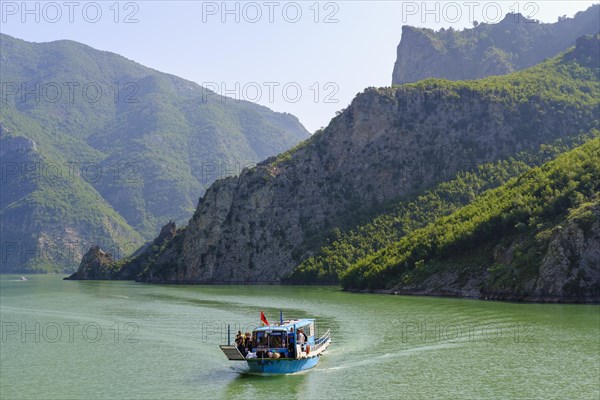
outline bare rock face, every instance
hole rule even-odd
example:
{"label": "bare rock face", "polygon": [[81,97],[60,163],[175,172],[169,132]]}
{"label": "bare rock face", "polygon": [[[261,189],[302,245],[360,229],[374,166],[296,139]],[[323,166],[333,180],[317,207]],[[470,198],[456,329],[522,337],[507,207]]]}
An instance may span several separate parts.
{"label": "bare rock face", "polygon": [[418,81],[427,78],[442,78],[452,80],[476,79],[494,75],[502,75],[538,64],[546,58],[552,57],[565,50],[580,36],[597,34],[600,23],[600,6],[595,5],[571,18],[565,18],[553,24],[547,24],[527,18],[521,14],[507,14],[503,20],[496,24],[480,24],[473,28],[458,32],[451,29],[434,32],[430,29],[403,26],[401,40],[397,48],[397,57],[393,72],[392,85]]}
{"label": "bare rock face", "polygon": [[77,271],[66,279],[69,280],[107,280],[114,279],[114,270],[115,260],[112,255],[112,254],[104,252],[99,246],[92,246],[83,257]]}
{"label": "bare rock face", "polygon": [[597,204],[589,209],[587,221],[574,220],[569,222],[566,226],[556,229],[540,268],[540,275],[535,288],[535,296],[554,297],[560,300],[573,298],[585,301],[600,301],[600,205]]}
{"label": "bare rock face", "polygon": [[176,225],[174,221],[170,220],[169,222],[162,227],[160,232],[158,236],[154,241],[155,245],[159,246],[173,239],[176,233],[177,229]]}

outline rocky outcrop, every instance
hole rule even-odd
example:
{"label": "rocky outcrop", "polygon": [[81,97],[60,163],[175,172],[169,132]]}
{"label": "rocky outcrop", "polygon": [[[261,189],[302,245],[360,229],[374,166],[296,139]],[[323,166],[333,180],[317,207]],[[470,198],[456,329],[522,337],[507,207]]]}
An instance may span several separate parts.
{"label": "rocky outcrop", "polygon": [[509,14],[497,24],[480,24],[473,28],[458,32],[451,29],[434,32],[430,29],[403,26],[401,40],[397,48],[397,59],[393,70],[392,85],[418,81],[427,78],[441,78],[453,80],[475,79],[493,75],[501,75],[532,66],[567,49],[579,36],[598,33],[600,24],[600,6],[595,5],[571,18],[565,18],[553,24],[545,24],[527,18],[520,14]]}
{"label": "rocky outcrop", "polygon": [[77,271],[73,274],[64,280],[107,280],[114,279],[114,269],[116,261],[112,255],[112,254],[104,252],[99,246],[92,246],[83,257]]}
{"label": "rocky outcrop", "polygon": [[156,259],[157,255],[161,253],[166,245],[176,236],[177,230],[175,222],[171,220],[161,228],[159,235],[152,242],[148,242],[127,258],[119,261],[109,253],[104,252],[97,245],[90,248],[88,252],[82,258],[78,271],[64,279],[71,280],[84,280],[88,279],[97,280],[136,280],[143,270]]}
{"label": "rocky outcrop", "polygon": [[545,298],[550,297],[558,300],[581,299],[600,302],[600,203],[583,210],[584,218],[575,218],[568,221],[566,225],[557,227],[553,235],[546,254],[541,265],[533,296]]}
{"label": "rocky outcrop", "polygon": [[176,233],[177,229],[176,225],[174,221],[170,220],[169,222],[162,227],[160,232],[158,236],[154,241],[154,245],[160,246],[174,238]]}
{"label": "rocky outcrop", "polygon": [[144,281],[159,282],[248,283],[280,283],[300,261],[313,254],[326,240],[332,229],[356,221],[357,215],[382,203],[413,193],[450,178],[458,171],[483,163],[507,157],[519,151],[597,127],[597,121],[592,110],[544,98],[514,101],[510,93],[491,93],[457,85],[451,89],[421,85],[407,86],[391,89],[367,89],[323,131],[316,134],[299,148],[261,163],[255,168],[244,170],[239,177],[223,179],[212,185],[201,199],[187,228],[170,241],[140,277]]}

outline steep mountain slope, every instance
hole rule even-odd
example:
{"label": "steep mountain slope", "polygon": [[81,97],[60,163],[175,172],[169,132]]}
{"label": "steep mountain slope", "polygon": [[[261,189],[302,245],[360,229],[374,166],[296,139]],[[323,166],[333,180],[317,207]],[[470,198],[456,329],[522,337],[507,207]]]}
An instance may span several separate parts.
{"label": "steep mountain slope", "polygon": [[586,34],[597,34],[600,30],[600,5],[594,5],[587,10],[578,13],[572,18],[562,19],[552,25],[529,19],[520,14],[509,14],[498,24],[480,24],[474,28],[457,31],[451,29],[434,32],[430,29],[403,26],[401,40],[397,50],[397,59],[393,70],[392,85],[418,81],[427,78],[442,78],[454,80],[476,79],[494,75],[502,75],[533,66],[567,49],[579,37]]}
{"label": "steep mountain slope", "polygon": [[[142,238],[151,238],[165,220],[186,221],[194,211],[197,197],[216,179],[241,172],[242,168],[287,149],[310,136],[297,119],[289,114],[281,114],[251,103],[219,97],[194,83],[150,69],[112,53],[99,51],[75,42],[30,43],[0,34],[0,77],[2,81],[1,140],[3,162],[2,197],[0,208],[2,242],[13,248],[25,248],[2,260],[1,271],[38,269],[40,259],[46,270],[53,262],[59,269],[74,267],[82,254],[91,244],[99,244],[114,254],[124,255],[138,247]],[[76,248],[74,256],[63,256],[73,251],[63,248],[66,241]],[[58,248],[55,256],[43,248]],[[30,177],[37,167],[38,176]]]}
{"label": "steep mountain slope", "polygon": [[499,188],[490,190],[467,206],[422,228],[411,232],[399,240],[352,265],[342,276],[344,288],[392,288],[425,294],[439,293],[514,299],[549,297],[562,301],[600,301],[600,137],[510,181]]}
{"label": "steep mountain slope", "polygon": [[70,159],[51,147],[41,150],[45,143],[35,142],[29,137],[44,137],[44,129],[33,120],[17,115],[14,126],[27,127],[28,136],[14,135],[0,123],[0,157],[2,161],[2,181],[0,193],[0,211],[2,254],[1,272],[18,271],[57,271],[68,270],[77,265],[86,248],[96,243],[122,257],[136,249],[143,241],[139,233],[132,228],[69,163]]}
{"label": "steep mountain slope", "polygon": [[297,284],[309,284],[315,282],[339,284],[341,276],[345,274],[349,267],[364,259],[374,256],[378,251],[391,245],[412,232],[434,222],[439,218],[452,213],[472,202],[486,191],[504,184],[510,179],[526,172],[591,139],[590,135],[562,139],[549,145],[545,144],[540,147],[521,152],[514,157],[493,163],[482,164],[470,171],[461,172],[453,179],[441,183],[417,196],[391,203],[388,210],[383,209],[371,220],[347,231],[337,230],[330,244],[322,247],[316,255],[303,261],[286,281]]}
{"label": "steep mountain slope", "polygon": [[430,80],[395,88],[367,89],[323,131],[318,133],[296,148],[244,172],[237,178],[219,180],[207,190],[189,224],[148,265],[140,279],[150,281],[204,282],[279,282],[293,271],[294,267],[315,252],[336,229],[352,226],[387,202],[400,200],[453,177],[457,172],[470,169],[477,165],[507,158],[520,151],[536,148],[542,144],[592,131],[600,125],[597,118],[600,90],[598,60],[598,36],[578,39],[576,48],[539,66],[514,74],[469,82]]}

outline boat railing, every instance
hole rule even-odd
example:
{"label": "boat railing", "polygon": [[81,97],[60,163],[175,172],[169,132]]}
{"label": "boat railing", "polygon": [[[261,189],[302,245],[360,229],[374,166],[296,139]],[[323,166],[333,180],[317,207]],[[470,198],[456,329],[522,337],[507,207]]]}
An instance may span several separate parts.
{"label": "boat railing", "polygon": [[320,338],[315,340],[314,351],[318,350],[321,347],[327,343],[330,339],[330,335],[331,333],[329,328]]}

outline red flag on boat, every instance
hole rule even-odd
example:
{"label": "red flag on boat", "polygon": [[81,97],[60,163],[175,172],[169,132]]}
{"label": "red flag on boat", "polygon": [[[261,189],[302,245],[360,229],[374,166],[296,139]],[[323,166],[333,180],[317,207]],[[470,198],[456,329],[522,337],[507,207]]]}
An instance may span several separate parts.
{"label": "red flag on boat", "polygon": [[262,310],[260,316],[261,323],[263,323],[265,325],[270,325],[263,312]]}

